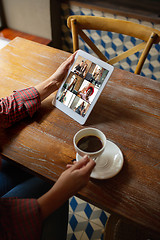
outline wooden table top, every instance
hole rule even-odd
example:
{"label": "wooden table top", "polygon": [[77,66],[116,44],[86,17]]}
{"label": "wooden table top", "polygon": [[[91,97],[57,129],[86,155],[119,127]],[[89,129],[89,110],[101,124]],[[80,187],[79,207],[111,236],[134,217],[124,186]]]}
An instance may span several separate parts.
{"label": "wooden table top", "polygon": [[[122,169],[119,174],[112,178],[104,180],[90,179],[89,184],[76,195],[81,198],[107,211],[115,213],[155,231],[160,233],[160,127],[160,83],[156,81],[146,78],[115,68],[106,86],[92,112],[86,124],[82,126],[63,113],[59,110],[52,106],[51,102],[55,93],[43,101],[41,108],[37,112],[32,119],[27,118],[7,129],[0,129],[0,152],[11,159],[38,174],[52,181],[56,181],[68,162],[69,164],[75,156],[75,152],[72,141],[74,134],[79,130],[85,127],[95,127],[103,131],[108,139],[116,144],[122,150],[124,157],[124,164]],[[33,86],[49,77],[66,58],[70,55],[69,53],[20,38],[16,38],[0,51],[0,97],[4,97],[12,93],[12,90]]]}

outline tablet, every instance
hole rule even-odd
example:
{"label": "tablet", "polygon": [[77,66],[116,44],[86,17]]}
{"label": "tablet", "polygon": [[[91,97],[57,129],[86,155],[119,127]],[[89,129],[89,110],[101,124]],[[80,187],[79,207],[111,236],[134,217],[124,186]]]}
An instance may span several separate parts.
{"label": "tablet", "polygon": [[101,93],[106,84],[110,77],[113,71],[113,67],[105,62],[79,49],[76,55],[74,62],[70,68],[67,76],[63,82],[57,93],[56,97],[52,103],[59,109],[76,121],[82,125],[84,124],[89,116]]}

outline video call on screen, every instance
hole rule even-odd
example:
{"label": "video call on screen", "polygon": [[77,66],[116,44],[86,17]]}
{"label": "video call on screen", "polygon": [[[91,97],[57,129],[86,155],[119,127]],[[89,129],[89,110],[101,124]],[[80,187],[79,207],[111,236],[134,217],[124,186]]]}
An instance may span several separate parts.
{"label": "video call on screen", "polygon": [[108,70],[107,70],[85,58],[81,56],[78,56],[77,60],[76,60],[74,65],[71,70],[71,71],[64,84],[57,98],[59,101],[75,112],[83,117],[84,117],[90,106],[96,95],[102,84],[108,73]]}

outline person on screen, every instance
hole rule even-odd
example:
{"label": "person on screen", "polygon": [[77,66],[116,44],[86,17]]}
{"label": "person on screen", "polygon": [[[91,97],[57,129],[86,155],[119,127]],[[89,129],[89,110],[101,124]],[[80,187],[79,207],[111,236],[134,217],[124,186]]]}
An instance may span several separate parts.
{"label": "person on screen", "polygon": [[[95,165],[96,162],[86,156],[81,160],[73,165],[67,165],[67,169],[62,173],[57,181],[54,185],[50,184],[39,178],[25,172],[20,168],[11,164],[9,159],[0,156],[0,239],[3,240],[9,239],[14,240],[50,240],[54,239],[59,240],[65,240],[67,231],[68,219],[68,199],[75,194],[88,183],[91,172]],[[52,93],[57,90],[66,76],[69,68],[72,65],[76,52],[64,62],[51,77],[35,86],[16,91],[8,97],[0,99],[0,131],[5,131],[1,128],[6,128],[12,125],[16,122],[28,116],[32,117],[35,112],[40,108],[41,102]],[[1,146],[3,146],[3,139],[1,139]]]}
{"label": "person on screen", "polygon": [[85,74],[86,68],[87,70],[88,64],[86,62],[83,67],[82,66],[81,70],[83,77]]}
{"label": "person on screen", "polygon": [[70,90],[68,91],[73,92],[74,89],[77,82],[77,78],[75,78],[72,83],[68,86],[67,90]]}
{"label": "person on screen", "polygon": [[75,72],[78,72],[76,71],[81,72],[82,67],[83,69],[84,64],[84,60],[82,60],[81,63],[77,64],[74,69]]}
{"label": "person on screen", "polygon": [[76,65],[74,69],[74,72],[78,75],[82,77],[85,75],[85,72],[88,65],[83,59],[81,62],[81,63]]}
{"label": "person on screen", "polygon": [[102,75],[100,68],[99,70],[94,72],[90,78],[89,82],[90,81],[92,83],[96,84],[99,80]]}
{"label": "person on screen", "polygon": [[84,116],[85,109],[85,105],[83,101],[79,106],[74,109],[74,111],[82,116]]}
{"label": "person on screen", "polygon": [[59,100],[62,104],[63,103],[66,101],[66,97],[67,91],[63,91],[63,92],[60,97]]}
{"label": "person on screen", "polygon": [[81,91],[79,91],[77,96],[79,96],[84,100],[89,103],[89,98],[94,92],[94,88],[91,86],[89,86],[85,92]]}

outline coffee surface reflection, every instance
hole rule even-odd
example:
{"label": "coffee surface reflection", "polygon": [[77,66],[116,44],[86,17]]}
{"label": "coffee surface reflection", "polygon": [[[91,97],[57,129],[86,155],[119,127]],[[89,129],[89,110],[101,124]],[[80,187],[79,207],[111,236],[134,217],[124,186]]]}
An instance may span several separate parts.
{"label": "coffee surface reflection", "polygon": [[101,139],[96,136],[92,135],[88,135],[88,136],[83,137],[78,141],[77,146],[80,149],[85,152],[90,152],[88,153],[95,152],[96,152],[100,150],[103,146]]}

